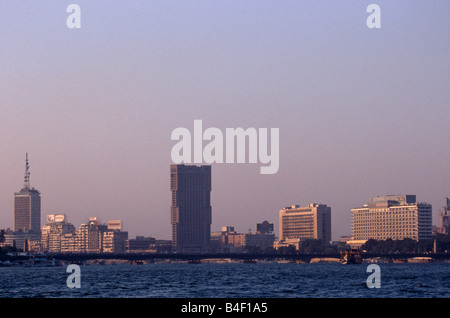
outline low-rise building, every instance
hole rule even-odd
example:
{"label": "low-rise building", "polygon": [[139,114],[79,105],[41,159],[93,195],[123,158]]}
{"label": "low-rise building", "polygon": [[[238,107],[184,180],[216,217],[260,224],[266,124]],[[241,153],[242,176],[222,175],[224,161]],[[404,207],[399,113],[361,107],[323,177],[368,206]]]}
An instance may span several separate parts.
{"label": "low-rise building", "polygon": [[155,243],[156,245],[156,239],[152,237],[136,236],[136,238],[134,239],[129,239],[128,242],[128,251],[131,252],[156,252]]}

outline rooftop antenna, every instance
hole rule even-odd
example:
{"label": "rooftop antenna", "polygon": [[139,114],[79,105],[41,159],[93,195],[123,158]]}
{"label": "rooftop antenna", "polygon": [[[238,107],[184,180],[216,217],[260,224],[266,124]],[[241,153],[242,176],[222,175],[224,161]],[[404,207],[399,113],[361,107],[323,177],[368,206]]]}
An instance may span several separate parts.
{"label": "rooftop antenna", "polygon": [[26,189],[30,189],[30,176],[29,167],[30,169],[28,158],[28,153],[26,153],[26,164],[25,171],[24,184],[24,188]]}

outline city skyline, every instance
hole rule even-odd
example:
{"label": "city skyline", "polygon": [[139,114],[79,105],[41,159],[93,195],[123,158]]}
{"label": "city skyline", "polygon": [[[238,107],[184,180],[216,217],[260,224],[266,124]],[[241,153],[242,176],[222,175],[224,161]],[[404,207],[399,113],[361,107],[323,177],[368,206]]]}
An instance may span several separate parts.
{"label": "city skyline", "polygon": [[[170,187],[172,194],[170,211],[171,239],[174,250],[181,251],[192,251],[209,250],[210,234],[216,230],[211,230],[212,209],[210,198],[212,186],[212,180],[211,165],[182,165],[170,164]],[[41,203],[39,191],[31,187],[29,163],[27,152],[26,157],[25,181],[22,190],[14,195],[14,232],[29,230],[34,233],[41,232],[44,217],[47,221],[56,214],[41,215],[40,207]],[[286,216],[286,212],[296,216],[305,213],[303,222],[310,223],[311,227],[304,228],[302,232],[295,233],[306,238],[322,239],[329,242],[333,241],[332,232],[332,218],[331,208],[322,203],[310,203],[303,208],[298,205],[286,206],[279,210],[279,230],[277,240],[282,241],[286,239],[283,234],[281,218]],[[389,195],[372,197],[367,205],[351,209],[352,217],[351,223],[352,229],[350,234],[340,236],[339,238],[354,236],[354,211],[369,209],[366,207],[377,206],[378,201],[383,203],[382,208],[390,200],[402,200],[415,207],[424,206],[428,210],[427,215],[431,216],[432,206],[425,202],[416,200],[416,195],[401,195]],[[33,215],[32,198],[37,195],[38,199],[38,212],[39,222]],[[427,236],[432,234],[431,226],[435,226],[437,230],[442,224],[442,219],[436,223],[429,219]],[[27,202],[29,208],[25,209],[23,203],[16,207],[21,197],[30,198]],[[449,206],[450,199],[446,198],[446,207],[439,210],[439,217],[442,218],[441,211]],[[119,223],[121,229],[123,220],[108,220],[108,222]],[[88,220],[94,219],[99,223],[98,216],[90,216]],[[221,225],[219,228],[230,227],[234,229],[234,225]],[[383,239],[390,238],[400,239],[398,237],[389,235]],[[16,226],[17,220],[21,222],[25,226]],[[136,237],[144,235],[146,233],[136,233]],[[58,213],[66,218],[65,213]],[[260,231],[256,228],[254,233]],[[247,233],[252,233],[250,228]]]}
{"label": "city skyline", "polygon": [[75,30],[66,27],[66,3],[22,1],[0,3],[1,55],[0,133],[2,144],[0,155],[0,228],[13,228],[13,196],[21,186],[24,153],[29,152],[32,163],[31,183],[42,193],[41,220],[46,214],[65,213],[75,225],[95,215],[102,219],[122,219],[131,237],[141,235],[170,239],[170,186],[168,176],[171,149],[175,144],[170,138],[172,131],[180,126],[192,129],[194,120],[202,120],[206,127],[216,127],[224,131],[229,127],[279,127],[280,154],[279,169],[274,175],[261,175],[257,164],[213,164],[211,203],[213,209],[211,231],[233,225],[240,233],[254,228],[257,222],[268,219],[278,230],[278,211],[285,206],[323,203],[332,208],[332,240],[351,233],[351,209],[362,205],[371,196],[394,194],[416,194],[419,201],[430,203],[433,208],[433,225],[437,225],[439,212],[450,193],[450,173],[448,166],[450,135],[450,81],[448,1],[427,2],[415,1],[377,1],[382,13],[381,29],[369,29],[366,25],[368,3],[287,1],[279,4],[268,1],[224,2],[135,2],[111,5],[80,1],[82,27]]}

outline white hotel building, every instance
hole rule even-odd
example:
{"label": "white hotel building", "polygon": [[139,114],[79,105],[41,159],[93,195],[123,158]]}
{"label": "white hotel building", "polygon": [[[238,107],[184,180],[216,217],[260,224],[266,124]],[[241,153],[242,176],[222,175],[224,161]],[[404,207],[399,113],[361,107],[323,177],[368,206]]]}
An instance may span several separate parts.
{"label": "white hotel building", "polygon": [[362,241],[370,239],[383,240],[389,239],[398,240],[409,238],[417,241],[427,239],[432,239],[432,208],[431,204],[425,203],[417,203],[415,195],[389,195],[370,198],[369,203],[360,208],[352,209],[352,232],[353,240],[358,241]]}

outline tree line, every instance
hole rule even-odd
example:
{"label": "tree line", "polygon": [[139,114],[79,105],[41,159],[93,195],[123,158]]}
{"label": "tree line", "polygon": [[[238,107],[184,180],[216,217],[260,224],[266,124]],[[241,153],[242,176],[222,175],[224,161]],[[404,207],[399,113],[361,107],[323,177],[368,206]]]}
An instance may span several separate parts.
{"label": "tree line", "polygon": [[[436,234],[433,239],[427,240],[421,240],[417,241],[409,238],[398,240],[389,239],[383,240],[368,239],[360,248],[364,252],[372,254],[394,254],[398,253],[409,254],[433,253],[436,245],[436,253],[450,253],[450,233],[448,234]],[[257,254],[278,254],[282,255],[305,254],[338,254],[344,250],[350,249],[350,246],[343,242],[336,244],[331,244],[325,241],[316,239],[306,239],[299,242],[299,249],[292,245],[281,247],[276,250],[271,247],[264,249],[253,246],[246,246],[246,252]]]}
{"label": "tree line", "polygon": [[379,254],[411,253],[412,254],[417,253],[417,254],[434,252],[435,246],[436,246],[436,253],[446,253],[450,252],[450,234],[436,234],[433,239],[416,241],[412,239],[407,238],[400,240],[394,240],[390,239],[382,240],[378,240],[370,239],[360,248],[368,253]]}

